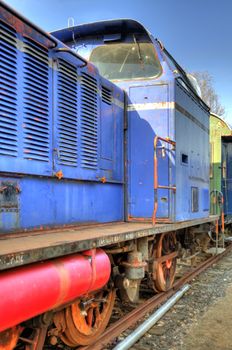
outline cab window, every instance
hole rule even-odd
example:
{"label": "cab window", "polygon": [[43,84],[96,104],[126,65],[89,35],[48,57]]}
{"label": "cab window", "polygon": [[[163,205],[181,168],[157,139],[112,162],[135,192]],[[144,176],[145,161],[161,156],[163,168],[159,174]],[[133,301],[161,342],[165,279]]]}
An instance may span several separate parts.
{"label": "cab window", "polygon": [[98,68],[101,75],[110,80],[127,80],[141,78],[139,79],[155,78],[161,74],[161,67],[152,43],[140,43],[136,42],[134,43],[116,43],[99,46],[93,49],[90,55],[90,61]]}

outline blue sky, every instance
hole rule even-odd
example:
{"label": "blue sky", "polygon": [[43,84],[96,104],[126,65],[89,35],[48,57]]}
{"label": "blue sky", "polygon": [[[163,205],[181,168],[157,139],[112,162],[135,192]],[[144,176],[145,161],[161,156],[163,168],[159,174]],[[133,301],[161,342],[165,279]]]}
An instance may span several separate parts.
{"label": "blue sky", "polygon": [[226,108],[225,118],[232,124],[232,26],[231,22],[232,6],[232,0],[110,0],[4,0],[6,2],[45,30],[50,31],[67,26],[68,18],[73,17],[76,25],[97,20],[115,18],[131,18],[141,21],[150,31],[154,36],[159,38],[179,63],[188,71],[207,71],[213,76],[215,89],[220,97],[220,101]]}

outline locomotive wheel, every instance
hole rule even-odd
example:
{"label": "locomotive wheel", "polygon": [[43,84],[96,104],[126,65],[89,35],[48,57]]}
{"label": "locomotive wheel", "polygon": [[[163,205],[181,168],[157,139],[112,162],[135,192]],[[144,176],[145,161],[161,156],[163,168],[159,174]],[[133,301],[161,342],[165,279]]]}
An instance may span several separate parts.
{"label": "locomotive wheel", "polygon": [[14,349],[17,343],[21,329],[17,327],[14,327],[12,328],[0,333],[0,350],[10,350]]}
{"label": "locomotive wheel", "polygon": [[174,280],[175,276],[177,257],[170,257],[166,259],[164,257],[176,252],[176,236],[174,232],[166,232],[168,233],[163,233],[158,237],[153,249],[152,256],[153,259],[158,259],[153,261],[152,271],[153,273],[153,286],[156,292],[160,292],[167,291],[172,287]]}
{"label": "locomotive wheel", "polygon": [[112,311],[114,305],[116,290],[112,290],[108,291],[102,291],[95,295],[93,300],[87,301],[85,307],[82,306],[81,301],[77,301],[69,306],[64,310],[58,313],[57,318],[55,315],[54,322],[58,329],[63,329],[64,331],[60,336],[61,340],[67,345],[71,347],[75,347],[79,345],[83,345],[83,346],[92,344],[105,329],[109,321]]}

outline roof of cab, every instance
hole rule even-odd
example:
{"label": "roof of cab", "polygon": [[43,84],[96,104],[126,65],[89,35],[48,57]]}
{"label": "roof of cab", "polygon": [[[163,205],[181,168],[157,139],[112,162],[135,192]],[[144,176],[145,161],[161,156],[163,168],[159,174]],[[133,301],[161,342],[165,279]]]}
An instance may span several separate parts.
{"label": "roof of cab", "polygon": [[121,34],[138,33],[142,33],[147,34],[150,38],[150,34],[142,24],[135,20],[129,19],[115,19],[111,20],[107,20],[90,23],[83,24],[75,26],[64,28],[50,33],[54,36],[54,37],[63,42],[68,42],[73,40],[73,36],[76,37],[81,37],[101,35],[123,33]]}

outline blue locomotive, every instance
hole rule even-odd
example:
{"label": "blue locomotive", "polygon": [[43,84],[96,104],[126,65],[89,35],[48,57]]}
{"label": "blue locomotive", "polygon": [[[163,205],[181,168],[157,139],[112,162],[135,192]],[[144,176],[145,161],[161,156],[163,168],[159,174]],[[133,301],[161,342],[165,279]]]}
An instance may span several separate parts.
{"label": "blue locomotive", "polygon": [[[79,48],[99,70],[100,74],[112,81],[126,92],[126,104],[125,108],[127,112],[126,125],[126,175],[127,181],[126,220],[151,219],[154,203],[158,203],[156,215],[159,221],[173,222],[205,217],[209,216],[209,154],[208,150],[209,136],[209,109],[196,94],[185,73],[173,58],[147,30],[138,22],[131,20],[115,20],[83,25],[54,32],[53,35],[77,52]],[[158,164],[154,167],[154,151],[156,155]],[[156,137],[156,144],[152,147]],[[168,141],[175,140],[175,144]]]}
{"label": "blue locomotive", "polygon": [[[51,337],[50,344],[55,346],[61,341],[71,347],[91,344],[105,328],[111,315],[115,297],[115,288],[132,301],[138,300],[140,283],[146,275],[149,286],[158,292],[168,290],[173,284],[178,253],[177,240],[183,249],[190,249],[189,242],[196,233],[207,233],[209,225],[218,218],[209,216],[209,110],[195,91],[185,72],[163,46],[140,23],[128,19],[105,21],[67,28],[48,34],[4,4],[0,3],[0,230],[1,234],[0,263],[0,310],[9,316],[0,320],[0,349],[13,349],[18,342],[26,344],[26,349],[42,349],[47,333]],[[16,289],[20,285],[20,294]]]}

